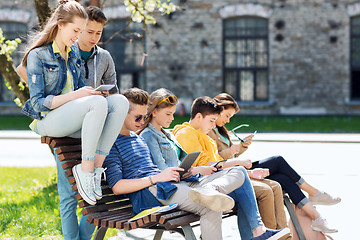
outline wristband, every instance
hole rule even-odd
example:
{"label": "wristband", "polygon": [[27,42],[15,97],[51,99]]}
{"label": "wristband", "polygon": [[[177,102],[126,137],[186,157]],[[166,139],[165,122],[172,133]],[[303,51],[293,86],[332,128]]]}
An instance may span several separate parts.
{"label": "wristband", "polygon": [[149,180],[152,186],[153,184],[154,186],[153,180],[152,182],[152,178],[153,177],[149,176]]}

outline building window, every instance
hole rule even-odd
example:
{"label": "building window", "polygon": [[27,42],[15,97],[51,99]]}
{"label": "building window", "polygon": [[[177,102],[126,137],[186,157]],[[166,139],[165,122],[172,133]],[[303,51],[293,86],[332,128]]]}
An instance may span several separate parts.
{"label": "building window", "polygon": [[360,99],[360,16],[356,16],[358,17],[353,17],[351,20],[351,52],[350,50],[351,55],[350,60],[351,58],[351,78],[350,95],[351,93],[350,99],[352,100],[359,101]]}
{"label": "building window", "polygon": [[[22,42],[14,52],[13,51],[12,58],[15,66],[18,66],[22,60],[24,48],[26,43],[26,38],[27,28],[26,24],[15,22],[0,22],[0,27],[3,31],[3,34],[6,40],[14,40],[15,38],[19,38],[23,41]],[[0,102],[12,102],[15,98],[15,94],[7,88],[4,80],[2,76],[0,74]]]}
{"label": "building window", "polygon": [[269,20],[257,17],[240,17],[236,18],[224,19],[223,24],[223,90],[234,96],[238,100],[245,102],[268,101],[268,60],[269,56],[268,51],[268,21]]}
{"label": "building window", "polygon": [[128,20],[120,19],[115,20],[111,20],[107,23],[103,33],[103,47],[109,51],[114,61],[117,75],[118,86],[121,92],[132,87],[138,87],[146,90],[145,73],[145,64],[141,65],[144,49],[143,41],[138,37],[142,30],[142,25],[133,23],[128,26]]}

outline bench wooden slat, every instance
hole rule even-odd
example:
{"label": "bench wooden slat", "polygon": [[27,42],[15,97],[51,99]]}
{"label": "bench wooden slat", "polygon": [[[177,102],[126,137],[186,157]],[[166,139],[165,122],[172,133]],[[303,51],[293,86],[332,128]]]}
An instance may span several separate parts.
{"label": "bench wooden slat", "polygon": [[[112,228],[118,228],[117,226],[121,227],[118,229],[122,229],[123,225],[123,223],[127,221],[132,217],[131,213],[127,214],[129,215],[124,214],[120,216],[117,216],[113,218],[108,221],[108,226]],[[118,224],[119,222],[119,226]]]}
{"label": "bench wooden slat", "polygon": [[[81,160],[77,160],[75,161],[69,161],[62,164],[62,167],[64,170],[70,168],[70,172],[72,168],[72,167],[81,163]],[[71,173],[70,173],[71,175],[70,176],[73,174]]]}
{"label": "bench wooden slat", "polygon": [[159,222],[160,224],[164,224],[165,222],[174,218],[175,218],[188,215],[193,213],[186,212],[188,211],[179,210],[178,211],[170,213],[165,214],[161,216],[160,217]]}
{"label": "bench wooden slat", "polygon": [[73,175],[71,167],[70,169],[66,170],[65,173],[66,176],[69,177]]}
{"label": "bench wooden slat", "polygon": [[128,231],[129,230],[136,229],[138,226],[136,221],[131,221],[133,222],[125,222],[124,225],[123,229]]}
{"label": "bench wooden slat", "polygon": [[[116,195],[105,195],[104,197],[104,194],[102,199],[97,201],[97,205],[101,204],[105,204],[105,203],[117,201],[124,199]],[[84,201],[80,202],[78,203],[80,204],[78,204],[80,208],[88,207],[90,205],[88,204]]]}
{"label": "bench wooden slat", "polygon": [[59,146],[58,149],[57,147],[55,151],[58,155],[59,154],[70,152],[81,152],[82,148],[81,150],[81,145],[71,145],[67,146]]}
{"label": "bench wooden slat", "polygon": [[48,143],[51,147],[55,148],[60,146],[75,145],[81,144],[81,139],[77,138],[63,137],[65,138],[50,138],[52,142]]}
{"label": "bench wooden slat", "polygon": [[[106,216],[102,217],[98,217],[102,219],[101,224],[102,227],[107,227],[109,226],[109,222],[115,219],[118,219],[119,217],[119,212],[111,211],[113,212],[109,212]],[[131,218],[132,208],[128,207],[130,208],[121,209],[121,215],[122,215],[126,214],[129,220]],[[115,228],[115,223],[114,226]]]}
{"label": "bench wooden slat", "polygon": [[42,136],[41,139],[41,143],[46,143],[46,139],[49,137]]}
{"label": "bench wooden slat", "polygon": [[130,199],[126,201],[118,202],[106,204],[107,205],[102,205],[96,206],[96,208],[91,207],[87,208],[83,208],[81,212],[82,212],[83,215],[86,215],[90,213],[96,212],[107,211],[111,209],[114,209],[131,205]]}
{"label": "bench wooden slat", "polygon": [[132,218],[131,217],[132,208],[123,208],[125,209],[120,209],[112,211],[104,212],[97,212],[89,214],[87,218],[87,222],[91,223],[92,224],[95,218],[99,218],[103,216],[108,216],[106,215],[110,214],[114,215],[118,217],[125,215],[131,216],[126,219],[128,220],[128,219]]}
{"label": "bench wooden slat", "polygon": [[195,222],[200,220],[200,216],[194,214],[190,214],[188,215],[172,219],[167,221],[164,225],[164,227],[168,230],[169,230],[182,226],[186,225],[190,223]]}
{"label": "bench wooden slat", "polygon": [[59,160],[62,161],[68,160],[72,160],[74,159],[82,161],[81,160],[81,152],[70,152],[68,153],[63,153],[59,155]]}

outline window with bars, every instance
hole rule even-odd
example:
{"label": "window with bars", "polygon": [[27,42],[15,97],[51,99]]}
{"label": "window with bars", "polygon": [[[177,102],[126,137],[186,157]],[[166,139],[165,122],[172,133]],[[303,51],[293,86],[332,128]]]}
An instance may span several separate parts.
{"label": "window with bars", "polygon": [[268,21],[269,20],[257,17],[240,17],[236,18],[226,19],[223,22],[223,90],[233,96],[238,100],[246,102],[263,101],[268,101]]}
{"label": "window with bars", "polygon": [[110,52],[115,64],[118,85],[120,92],[132,87],[138,87],[146,90],[145,73],[145,64],[141,65],[144,49],[144,45],[142,40],[139,36],[142,34],[142,25],[133,23],[128,24],[128,20],[124,19],[109,20],[103,32],[103,47]]}
{"label": "window with bars", "polygon": [[[14,40],[15,38],[19,38],[23,41],[19,44],[18,48],[12,53],[12,59],[14,63],[15,67],[19,65],[21,61],[23,56],[23,52],[26,44],[26,40],[27,28],[26,24],[17,22],[0,22],[0,28],[2,29],[5,40]],[[0,73],[0,102],[12,102],[15,98],[15,94],[7,88],[7,87],[3,78]]]}
{"label": "window with bars", "polygon": [[350,51],[351,57],[350,55],[351,76],[350,94],[351,93],[350,99],[352,100],[359,101],[360,99],[360,16],[355,16],[357,17],[352,17],[351,22],[351,47]]}

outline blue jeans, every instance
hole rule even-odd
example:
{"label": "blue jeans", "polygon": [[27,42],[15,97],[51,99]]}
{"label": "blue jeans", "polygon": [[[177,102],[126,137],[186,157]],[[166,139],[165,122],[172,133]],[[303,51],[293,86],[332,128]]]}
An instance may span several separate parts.
{"label": "blue jeans", "polygon": [[284,191],[288,193],[291,200],[297,207],[301,209],[309,200],[302,191],[299,186],[304,183],[304,179],[292,168],[282,156],[273,156],[263,160],[253,163],[252,168],[268,168],[271,174],[266,178],[276,181],[280,184]]}
{"label": "blue jeans", "polygon": [[86,221],[87,217],[86,216],[82,216],[78,224],[77,212],[76,214],[77,206],[77,201],[75,197],[75,193],[72,189],[71,185],[69,184],[68,179],[65,174],[65,171],[62,167],[57,154],[55,153],[55,159],[57,166],[57,179],[58,191],[60,202],[60,212],[62,231],[65,240],[86,240],[91,239],[92,235],[96,226],[90,224]]}
{"label": "blue jeans", "polygon": [[256,229],[258,226],[263,225],[257,204],[254,191],[249,178],[245,169],[246,168],[241,168],[245,176],[245,180],[242,186],[229,194],[228,195],[234,199],[238,208],[237,217],[238,222],[238,226],[241,237],[242,240],[250,240],[253,236],[252,231]]}

